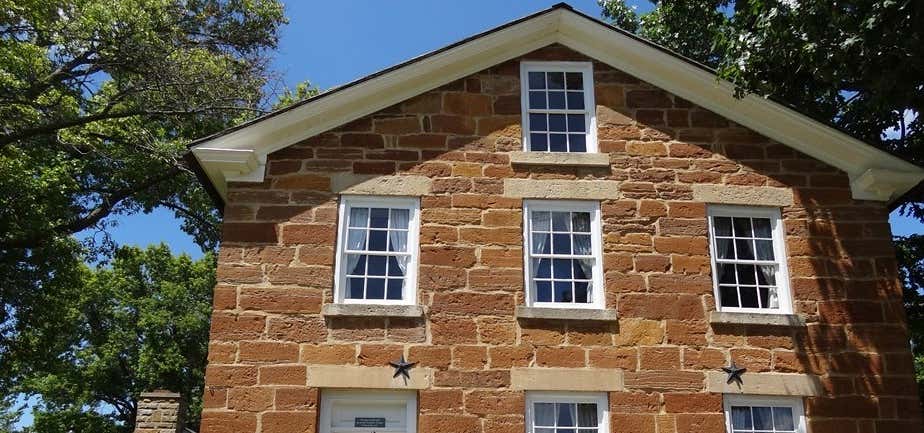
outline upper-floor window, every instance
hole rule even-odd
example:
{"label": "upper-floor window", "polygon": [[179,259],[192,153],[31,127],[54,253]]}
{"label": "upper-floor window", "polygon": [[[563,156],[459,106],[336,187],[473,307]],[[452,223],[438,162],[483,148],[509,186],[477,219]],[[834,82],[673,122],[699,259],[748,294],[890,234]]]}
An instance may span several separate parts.
{"label": "upper-floor window", "polygon": [[719,311],[775,313],[789,314],[792,310],[786,267],[780,209],[742,206],[710,206],[709,211],[709,229],[714,281]]}
{"label": "upper-floor window", "polygon": [[526,244],[525,249],[527,304],[532,306],[553,307],[563,307],[604,308],[604,295],[603,291],[601,229],[599,203],[586,201],[555,201],[529,200],[524,202]]}
{"label": "upper-floor window", "polygon": [[607,433],[609,429],[609,413],[606,393],[534,393],[527,393],[526,409],[527,433]]}
{"label": "upper-floor window", "polygon": [[726,416],[727,433],[805,433],[804,413],[801,398],[739,395],[724,395],[724,409]]}
{"label": "upper-floor window", "polygon": [[593,94],[592,67],[591,62],[521,62],[521,91],[524,132],[524,151],[552,152],[597,152],[595,126],[595,107]]}
{"label": "upper-floor window", "polygon": [[337,302],[356,303],[381,303],[416,304],[416,278],[418,251],[419,215],[419,199],[406,198],[345,196],[341,198],[336,287],[335,293]]}

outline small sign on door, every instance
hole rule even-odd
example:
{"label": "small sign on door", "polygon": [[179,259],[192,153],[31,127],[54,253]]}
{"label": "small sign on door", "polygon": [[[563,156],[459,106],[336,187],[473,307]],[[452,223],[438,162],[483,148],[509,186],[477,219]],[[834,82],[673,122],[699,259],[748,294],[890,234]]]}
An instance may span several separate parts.
{"label": "small sign on door", "polygon": [[386,427],[386,418],[382,417],[355,417],[354,420],[354,427],[375,428],[382,428]]}

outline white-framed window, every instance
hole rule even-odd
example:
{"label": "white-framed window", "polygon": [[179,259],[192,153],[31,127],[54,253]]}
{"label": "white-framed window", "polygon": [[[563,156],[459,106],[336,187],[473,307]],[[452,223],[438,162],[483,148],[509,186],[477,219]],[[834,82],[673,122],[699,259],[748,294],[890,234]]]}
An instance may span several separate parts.
{"label": "white-framed window", "polygon": [[781,397],[738,395],[724,395],[724,407],[727,433],[806,433],[804,410],[802,400],[798,397]]}
{"label": "white-framed window", "polygon": [[787,271],[783,229],[780,210],[776,208],[740,206],[709,206],[708,211],[711,259],[717,307],[720,311],[789,314],[793,311]]}
{"label": "white-framed window", "polygon": [[524,204],[524,230],[525,246],[524,251],[526,299],[527,305],[539,307],[558,307],[603,309],[605,305],[603,285],[601,220],[599,203],[594,201],[570,201],[526,200]]}
{"label": "white-framed window", "polygon": [[415,391],[344,390],[330,390],[326,389],[321,391],[320,398],[319,433],[416,433],[417,419],[417,396]]}
{"label": "white-framed window", "polygon": [[563,393],[531,392],[526,395],[526,413],[527,433],[609,433],[609,415],[608,402],[606,393]]}
{"label": "white-framed window", "polygon": [[335,288],[335,301],[346,303],[396,304],[416,304],[416,281],[419,252],[419,199],[402,197],[342,196],[340,201]]}
{"label": "white-framed window", "polygon": [[524,151],[551,152],[597,152],[595,111],[592,62],[521,62],[521,98]]}

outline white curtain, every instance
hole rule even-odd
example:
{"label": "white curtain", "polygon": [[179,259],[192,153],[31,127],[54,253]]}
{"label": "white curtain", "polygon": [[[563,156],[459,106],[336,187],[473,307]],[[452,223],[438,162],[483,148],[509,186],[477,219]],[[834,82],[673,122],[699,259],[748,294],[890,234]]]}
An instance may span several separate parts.
{"label": "white curtain", "polygon": [[[367,232],[364,228],[360,230],[349,230],[348,234],[347,247],[350,250],[364,250],[366,241]],[[347,265],[346,269],[349,274],[355,274],[354,269],[360,259],[363,255],[357,254],[347,254]],[[361,276],[364,272],[358,272]]]}
{"label": "white curtain", "polygon": [[[775,266],[771,265],[759,265],[758,267],[765,280],[766,283],[775,286]],[[765,307],[772,308],[779,308],[779,296],[775,287],[769,288],[768,303]]]}
{"label": "white curtain", "polygon": [[[391,230],[389,233],[389,241],[391,245],[391,250],[398,252],[407,252],[407,242],[408,232],[401,230]],[[389,226],[405,228],[409,227],[409,212],[405,211],[403,212],[392,210],[391,215],[392,220]],[[399,267],[401,269],[402,275],[406,275],[407,266],[409,259],[409,255],[399,255],[395,257]]]}
{"label": "white curtain", "polygon": [[[717,258],[726,258],[728,253],[729,248],[731,245],[731,241],[729,240],[716,239],[716,252]],[[717,270],[717,281],[722,281],[722,277],[724,276],[724,267],[721,263],[716,266]]]}

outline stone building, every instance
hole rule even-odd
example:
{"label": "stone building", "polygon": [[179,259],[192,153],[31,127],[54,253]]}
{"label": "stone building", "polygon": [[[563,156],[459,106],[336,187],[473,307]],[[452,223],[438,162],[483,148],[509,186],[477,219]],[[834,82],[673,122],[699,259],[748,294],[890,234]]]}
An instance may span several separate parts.
{"label": "stone building", "polygon": [[924,178],[923,170],[771,100],[751,96],[735,100],[730,86],[700,65],[561,4],[380,72],[194,144],[190,159],[225,212],[201,426],[205,433],[466,432],[505,433],[894,432],[920,431],[922,424],[888,218],[889,206]]}

